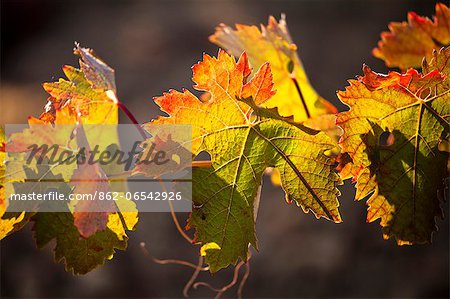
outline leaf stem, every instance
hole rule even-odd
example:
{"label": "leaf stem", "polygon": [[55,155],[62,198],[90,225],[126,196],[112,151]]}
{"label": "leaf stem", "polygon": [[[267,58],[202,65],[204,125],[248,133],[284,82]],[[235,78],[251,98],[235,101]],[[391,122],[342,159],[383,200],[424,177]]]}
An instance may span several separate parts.
{"label": "leaf stem", "polygon": [[[122,102],[118,101],[117,100],[117,105],[120,110],[127,116],[136,127],[144,140],[147,139],[147,135],[133,114]],[[211,166],[212,162],[207,160],[205,161],[193,161],[192,163],[192,167],[197,167],[206,168]]]}
{"label": "leaf stem", "polygon": [[133,114],[122,102],[118,101],[117,104],[118,108],[129,118],[136,127],[140,134],[143,138],[144,140],[147,139],[147,135],[144,130],[139,123]]}
{"label": "leaf stem", "polygon": [[294,84],[301,100],[303,107],[305,110],[308,119],[309,117],[310,119],[311,115],[306,104],[304,97],[298,82],[296,78],[295,77],[291,75],[290,77]]}
{"label": "leaf stem", "polygon": [[[169,206],[172,219],[177,229],[181,236],[185,239],[191,244],[194,242],[192,238],[191,238],[185,233],[180,224],[178,220],[174,211],[173,205],[171,201],[168,201]],[[163,191],[167,193],[167,189],[162,181],[159,181],[160,184]]]}
{"label": "leaf stem", "polygon": [[128,227],[124,217],[116,201],[115,204],[115,205],[117,209],[117,213],[121,222],[122,225],[125,231],[131,230]]}

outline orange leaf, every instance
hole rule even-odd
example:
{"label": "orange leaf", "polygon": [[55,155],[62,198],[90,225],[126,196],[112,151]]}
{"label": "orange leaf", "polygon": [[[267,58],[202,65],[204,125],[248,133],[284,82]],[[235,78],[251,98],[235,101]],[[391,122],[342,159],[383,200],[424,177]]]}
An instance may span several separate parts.
{"label": "orange leaf", "polygon": [[413,12],[408,13],[408,22],[392,22],[389,26],[390,32],[383,32],[377,48],[373,49],[373,55],[385,61],[388,67],[398,67],[402,69],[406,69],[410,67],[420,67],[423,57],[430,59],[432,56],[432,50],[437,50],[444,46],[450,45],[450,10],[444,3],[436,3],[436,16],[431,20],[428,18],[420,16]]}

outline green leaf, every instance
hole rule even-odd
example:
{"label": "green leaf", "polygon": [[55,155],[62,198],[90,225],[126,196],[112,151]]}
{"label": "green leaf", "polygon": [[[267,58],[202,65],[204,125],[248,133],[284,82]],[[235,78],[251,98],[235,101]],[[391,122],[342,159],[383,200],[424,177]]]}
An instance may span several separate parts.
{"label": "green leaf", "polygon": [[124,226],[133,230],[137,222],[137,212],[125,212],[120,215],[117,213],[109,214],[108,224],[105,230],[97,232],[88,238],[82,238],[75,225],[73,215],[69,212],[49,213],[38,213],[34,215],[32,219],[34,222],[33,230],[38,248],[42,248],[54,239],[56,243],[54,250],[55,262],[64,262],[66,271],[76,274],[85,274],[91,271],[97,267],[104,264],[107,259],[111,259],[116,249],[126,250],[128,237],[125,233]]}
{"label": "green leaf", "polygon": [[447,167],[448,154],[439,151],[440,143],[448,142],[450,109],[450,82],[449,75],[450,47],[434,53],[432,61],[424,64],[423,74],[411,68],[404,74],[392,72],[386,76],[372,72],[366,65],[363,69],[365,75],[355,80],[350,80],[350,86],[337,94],[342,102],[348,105],[351,109],[338,115],[338,124],[345,130],[340,142],[344,152],[348,153],[353,160],[354,167],[360,169],[355,176],[357,192],[355,199],[359,200],[372,193],[368,201],[369,208],[367,218],[369,222],[380,219],[385,239],[395,236],[399,245],[431,242],[432,232],[437,230],[435,218],[442,217],[441,200],[439,193],[444,187],[443,181],[448,176]]}
{"label": "green leaf", "polygon": [[334,160],[326,155],[327,150],[331,150],[336,146],[326,134],[304,127],[278,115],[277,111],[259,107],[274,94],[271,71],[268,64],[264,64],[251,80],[246,81],[251,71],[245,54],[236,62],[232,56],[220,51],[216,59],[205,54],[203,61],[193,67],[193,79],[196,84],[195,89],[211,93],[211,99],[202,101],[187,91],[181,93],[174,90],[154,100],[170,117],[161,117],[145,126],[149,126],[150,131],[152,124],[192,124],[192,147],[195,156],[204,150],[211,155],[212,169],[195,169],[193,173],[193,212],[189,221],[189,227],[196,227],[196,241],[202,244],[215,243],[222,249],[206,251],[206,259],[212,273],[237,261],[239,257],[246,261],[249,243],[257,249],[255,226],[258,193],[264,171],[269,167],[275,167],[280,171],[282,186],[286,193],[286,200],[302,207],[305,212],[312,211],[317,218],[323,217],[340,223],[337,197],[340,193],[335,187],[342,182],[333,169]]}

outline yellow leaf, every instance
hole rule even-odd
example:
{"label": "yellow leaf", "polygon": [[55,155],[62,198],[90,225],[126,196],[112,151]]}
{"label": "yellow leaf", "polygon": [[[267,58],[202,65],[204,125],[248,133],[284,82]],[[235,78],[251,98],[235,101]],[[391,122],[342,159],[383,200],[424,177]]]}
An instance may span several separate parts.
{"label": "yellow leaf", "polygon": [[[242,52],[246,52],[252,67],[257,70],[262,65],[266,62],[270,63],[276,94],[262,106],[269,108],[277,107],[279,112],[283,116],[293,116],[296,122],[304,121],[308,118],[324,114],[338,112],[332,104],[320,97],[311,85],[308,79],[301,61],[297,53],[297,46],[293,42],[289,33],[284,15],[278,23],[274,17],[269,17],[269,22],[267,26],[261,26],[261,30],[256,26],[252,26],[237,24],[235,29],[223,24],[216,28],[216,32],[210,37],[211,41],[223,48],[236,57],[240,56]],[[295,81],[297,82],[303,97],[303,101],[296,86]]]}

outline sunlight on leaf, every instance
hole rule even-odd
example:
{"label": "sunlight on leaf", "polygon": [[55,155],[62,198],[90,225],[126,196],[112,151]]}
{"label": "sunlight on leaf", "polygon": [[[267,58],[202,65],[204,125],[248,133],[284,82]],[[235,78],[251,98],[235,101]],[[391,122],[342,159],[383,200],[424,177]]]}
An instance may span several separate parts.
{"label": "sunlight on leaf", "polygon": [[401,69],[406,69],[410,67],[420,67],[423,57],[430,60],[433,50],[437,50],[444,46],[450,46],[450,10],[444,3],[436,3],[436,16],[431,20],[428,18],[420,16],[413,12],[408,13],[408,22],[393,22],[389,24],[390,32],[383,32],[377,48],[373,49],[373,55],[378,58],[383,59],[388,67],[398,67]]}
{"label": "sunlight on leaf", "polygon": [[[338,125],[345,130],[340,142],[343,151],[349,154],[353,161],[354,167],[359,169],[355,176],[357,192],[355,199],[359,200],[372,193],[368,201],[368,210],[367,221],[371,222],[380,219],[385,239],[395,236],[399,245],[431,242],[432,232],[437,230],[435,218],[442,217],[441,200],[438,195],[438,191],[444,188],[443,181],[447,175],[447,154],[438,150],[440,141],[449,139],[450,95],[450,82],[449,75],[450,47],[434,53],[431,62],[424,64],[423,74],[411,69],[404,73],[391,72],[387,75],[376,74],[369,67],[363,66],[364,76],[349,81],[350,85],[345,90],[338,93],[339,98],[352,109],[349,111],[338,114]],[[383,135],[389,138],[383,141]]]}
{"label": "sunlight on leaf", "polygon": [[333,171],[333,159],[323,154],[328,150],[335,148],[335,144],[326,134],[307,128],[279,115],[276,109],[269,109],[258,106],[270,100],[273,95],[272,86],[272,77],[269,66],[264,63],[250,80],[246,80],[251,71],[245,53],[236,62],[234,58],[220,50],[217,58],[204,54],[203,61],[193,66],[193,77],[196,89],[210,93],[207,101],[202,101],[188,91],[178,92],[173,90],[154,100],[169,117],[161,117],[145,126],[156,124],[192,124],[192,148],[194,156],[205,150],[211,155],[212,168],[194,169],[193,176],[193,210],[187,227],[196,229],[196,241],[202,244],[215,242],[222,250],[207,252],[206,259],[212,273],[234,263],[240,258],[246,261],[249,243],[257,247],[255,225],[257,205],[256,200],[265,168],[274,167],[280,171],[282,184],[287,202],[296,202],[305,212],[312,211],[317,218],[324,217],[335,222],[340,222],[337,197],[340,193],[335,187],[341,183],[339,176]]}
{"label": "sunlight on leaf", "polygon": [[251,66],[256,70],[266,62],[270,63],[276,94],[267,101],[264,106],[270,108],[277,107],[281,116],[293,116],[295,121],[299,122],[306,120],[308,116],[294,82],[292,78],[295,78],[299,86],[309,113],[311,117],[329,113],[336,113],[337,109],[330,103],[319,96],[309,82],[302,63],[297,53],[297,45],[293,43],[292,39],[288,30],[284,14],[278,23],[274,17],[269,17],[269,22],[267,26],[261,25],[261,30],[256,26],[252,26],[237,24],[235,29],[223,24],[217,27],[215,33],[209,38],[212,42],[227,50],[231,54],[237,57],[243,52],[247,53]]}

